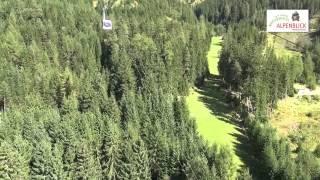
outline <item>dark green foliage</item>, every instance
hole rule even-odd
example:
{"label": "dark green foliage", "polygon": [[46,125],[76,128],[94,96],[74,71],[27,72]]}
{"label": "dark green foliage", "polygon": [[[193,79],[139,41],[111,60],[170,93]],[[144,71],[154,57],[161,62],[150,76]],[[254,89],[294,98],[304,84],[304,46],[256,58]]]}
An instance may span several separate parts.
{"label": "dark green foliage", "polygon": [[[219,66],[219,70],[230,90],[241,91],[242,97],[241,102],[250,102],[242,109],[250,109],[259,121],[266,120],[270,108],[274,107],[278,99],[293,93],[293,84],[302,72],[302,62],[293,58],[284,63],[276,58],[271,49],[264,53],[265,34],[258,32],[264,21],[263,12],[267,6],[267,1],[206,1],[197,8],[198,19],[194,14],[190,5],[184,1],[164,0],[119,1],[109,8],[108,15],[114,22],[114,30],[107,32],[101,30],[101,12],[104,2],[99,0],[97,8],[92,7],[92,2],[88,0],[30,0],[22,1],[2,0],[0,4],[0,98],[6,100],[6,110],[0,113],[0,179],[152,179],[229,179],[233,177],[236,170],[229,150],[225,148],[210,147],[197,135],[195,122],[190,119],[183,95],[187,94],[190,86],[201,85],[208,74],[206,56],[210,44],[211,28],[215,28],[219,35],[227,30]],[[272,129],[261,124],[254,123],[249,126],[253,142],[255,143],[267,177],[278,179],[304,179],[319,178],[319,166],[315,163],[310,163],[314,156],[302,150],[296,159],[289,158],[290,150],[286,142],[276,138]],[[312,57],[305,60],[305,76],[307,81],[314,82],[315,78],[309,75],[318,71],[316,47]],[[285,7],[289,2],[291,7],[297,7],[291,2],[268,1],[271,7]],[[311,14],[318,10],[317,1],[307,2],[298,5],[304,8],[312,4]],[[207,20],[225,25],[229,22],[242,22],[230,27],[208,25]],[[244,179],[250,179],[250,173],[244,169],[242,173]],[[310,65],[313,59],[314,67]],[[252,27],[254,23],[258,28]]]}
{"label": "dark green foliage", "polygon": [[232,0],[206,0],[198,4],[195,11],[198,16],[203,15],[210,21],[216,24],[222,24],[227,26],[231,23],[236,23],[244,19],[256,25],[257,27],[264,28],[266,19],[266,9],[309,9],[311,15],[316,14],[320,9],[320,1],[300,0],[299,1],[293,0]]}
{"label": "dark green foliage", "polygon": [[[208,163],[205,143],[197,136],[195,123],[189,118],[186,104],[180,95],[186,95],[190,86],[202,83],[208,72],[206,56],[210,43],[211,27],[204,18],[197,19],[190,5],[179,1],[163,0],[121,1],[108,9],[108,16],[114,21],[114,30],[107,32],[102,31],[101,20],[102,0],[95,9],[90,0],[34,0],[20,1],[5,0],[0,2],[0,98],[6,100],[6,111],[0,113],[0,178],[9,179],[98,179],[156,179],[180,177],[189,177],[195,179],[211,179],[215,173],[215,168],[220,170],[226,168],[225,164],[213,162]],[[217,152],[213,151],[211,156],[215,156]],[[221,156],[220,161],[227,157]]]}
{"label": "dark green foliage", "polygon": [[260,167],[263,171],[259,172],[266,177],[273,179],[315,179],[319,178],[320,166],[319,162],[313,154],[300,148],[297,158],[292,158],[291,153],[292,155],[289,145],[287,141],[283,139],[279,139],[276,134],[275,131],[268,123],[264,124],[257,121],[251,121],[249,124],[249,133],[251,140],[255,146],[255,150],[257,158],[261,158],[261,167]]}
{"label": "dark green foliage", "polygon": [[[261,4],[263,1],[257,1],[230,3],[232,1],[204,1],[204,3],[198,7],[197,12],[205,15],[214,23],[221,23],[228,26],[228,30],[224,36],[224,42],[219,63],[219,71],[228,89],[238,94],[239,108],[242,117],[246,119],[245,124],[248,130],[248,134],[255,149],[255,157],[260,160],[260,172],[256,172],[261,178],[270,179],[315,179],[319,178],[319,162],[311,152],[299,148],[297,158],[292,158],[292,152],[287,141],[283,139],[279,139],[274,130],[267,121],[272,110],[276,107],[278,100],[294,94],[293,84],[299,80],[303,79],[310,88],[314,88],[316,84],[315,67],[310,54],[306,53],[303,61],[299,58],[295,58],[281,59],[276,57],[273,49],[267,48],[266,38],[266,34],[259,30],[264,23],[258,16],[249,16],[253,18],[244,19],[242,11],[247,9],[237,7],[249,3],[252,9],[251,3]],[[267,8],[268,3],[258,8],[247,14],[263,11]],[[271,7],[279,6],[284,7],[285,4],[269,1]],[[208,6],[209,3],[218,4],[216,7]],[[219,173],[219,168],[215,168],[218,175]],[[320,8],[317,5],[314,10]],[[221,9],[214,11],[215,8]],[[290,2],[292,7],[294,3]],[[234,12],[229,10],[233,8]]]}
{"label": "dark green foliage", "polygon": [[320,43],[319,39],[316,39],[312,45],[311,50],[312,58],[314,65],[314,73],[315,71],[317,78],[319,84],[320,80],[319,82],[320,79]]}
{"label": "dark green foliage", "polygon": [[241,170],[239,174],[237,179],[240,180],[252,180],[253,179],[249,171],[249,169],[245,168],[241,169]]}
{"label": "dark green foliage", "polygon": [[320,145],[317,145],[317,146],[314,151],[315,156],[319,158],[320,158]]}
{"label": "dark green foliage", "polygon": [[316,179],[320,178],[320,165],[318,161],[314,155],[308,151],[306,151],[302,149],[298,153],[297,161],[299,162],[298,166],[300,166],[300,167],[306,176],[306,177],[310,177],[310,179]]}
{"label": "dark green foliage", "polygon": [[148,153],[146,148],[142,139],[139,139],[132,145],[133,155],[134,168],[132,172],[132,179],[150,179],[151,177],[151,173],[150,169]]}
{"label": "dark green foliage", "polygon": [[73,162],[73,173],[72,177],[75,179],[98,179],[100,178],[99,173],[101,173],[99,168],[97,166],[96,168],[97,159],[95,159],[94,154],[95,151],[90,149],[90,148],[86,143],[85,141],[81,141],[77,144],[76,149],[75,156]]}
{"label": "dark green foliage", "polygon": [[[222,0],[205,0],[198,4],[195,9],[196,14],[199,18],[203,16],[211,22],[215,24],[215,28],[219,35],[223,28],[229,29],[229,27],[235,24],[236,26],[243,21],[247,21],[250,26],[254,26],[261,31],[265,31],[266,27],[266,9],[308,9],[311,17],[318,14],[320,11],[320,1],[316,0],[270,0]],[[319,40],[316,35],[311,45],[307,45],[304,47],[312,52],[308,53],[307,51],[304,52],[305,60],[305,67],[304,77],[301,78],[301,81],[305,82],[310,88],[314,88],[316,84],[316,78],[320,83],[320,46]],[[229,63],[233,66],[237,63],[233,60]],[[287,92],[292,95],[291,89]],[[241,26],[237,28],[244,29]],[[232,73],[233,71],[229,72]]]}
{"label": "dark green foliage", "polygon": [[104,139],[103,139],[100,158],[100,162],[103,176],[107,178],[108,179],[117,179],[117,176],[121,162],[120,163],[121,157],[121,151],[120,147],[121,139],[121,134],[119,127],[116,125],[110,124],[112,125],[108,126],[108,131]]}
{"label": "dark green foliage", "polygon": [[257,29],[246,22],[240,22],[239,26],[230,27],[225,37],[225,39],[219,63],[219,71],[230,90],[236,91],[241,93],[241,96],[239,100],[243,109],[247,109],[250,113],[254,112],[257,118],[265,121],[271,109],[275,107],[279,99],[283,98],[289,95],[293,96],[294,92],[293,84],[298,80],[302,73],[303,69],[303,65],[301,59],[297,58],[280,59],[276,57],[272,49],[266,48],[266,38],[264,33],[260,33]]}
{"label": "dark green foliage", "polygon": [[228,179],[232,177],[236,167],[233,164],[233,158],[231,152],[226,149],[224,148],[226,147],[222,147],[219,151],[220,151],[216,156],[214,159],[214,165],[216,170],[216,174],[219,179]]}
{"label": "dark green foliage", "polygon": [[316,78],[314,70],[315,67],[311,57],[309,53],[306,53],[304,60],[304,70],[303,74],[304,76],[305,82],[310,89],[315,89],[316,87]]}
{"label": "dark green foliage", "polygon": [[29,177],[28,171],[29,169],[27,165],[26,159],[23,157],[21,155],[13,146],[4,141],[4,142],[1,143],[0,150],[0,179],[6,179],[4,180],[15,179],[28,179]]}

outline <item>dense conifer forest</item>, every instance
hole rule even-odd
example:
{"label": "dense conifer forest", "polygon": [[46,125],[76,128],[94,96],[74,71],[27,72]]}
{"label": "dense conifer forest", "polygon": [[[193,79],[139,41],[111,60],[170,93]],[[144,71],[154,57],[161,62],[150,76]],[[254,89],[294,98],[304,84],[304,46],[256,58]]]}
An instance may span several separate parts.
{"label": "dense conifer forest", "polygon": [[287,140],[279,137],[268,121],[269,115],[275,108],[279,100],[288,96],[293,96],[295,92],[293,86],[295,82],[301,82],[307,84],[312,90],[316,85],[319,78],[319,49],[318,32],[314,32],[312,44],[308,46],[304,47],[303,58],[292,57],[280,58],[275,55],[274,50],[267,45],[267,39],[265,31],[265,23],[266,19],[265,14],[266,9],[310,9],[310,17],[320,12],[320,1],[236,1],[219,1],[209,0],[202,2],[196,9],[197,16],[204,15],[211,22],[215,24],[217,30],[226,32],[224,36],[224,44],[219,63],[219,70],[227,87],[236,92],[240,97],[235,100],[240,113],[244,121],[248,136],[255,148],[255,152],[254,156],[260,160],[261,173],[265,179],[320,179],[320,161],[313,152],[299,147],[293,150]]}
{"label": "dense conifer forest", "polygon": [[259,176],[268,179],[320,179],[320,162],[314,153],[303,148],[291,149],[286,139],[279,138],[268,122],[268,115],[276,106],[278,100],[294,94],[293,83],[302,82],[313,88],[320,79],[320,39],[315,35],[314,41],[303,54],[303,58],[289,58],[282,59],[276,56],[273,49],[267,46],[266,34],[262,32],[265,22],[265,12],[267,8],[307,8],[313,16],[320,11],[320,0],[251,0],[247,1],[227,0],[207,0],[200,2],[195,2],[176,0],[127,0],[109,1],[107,15],[113,22],[113,31],[102,31],[102,9],[105,4],[100,0],[95,8],[90,0],[1,0],[0,5],[0,179],[106,179],[110,180],[181,179],[199,180],[224,179],[253,179],[246,166],[236,170],[228,148],[208,145],[199,134],[194,120],[190,117],[185,98],[191,87],[201,86],[209,75],[207,57],[212,35],[217,34],[224,34],[224,41],[219,63],[219,69],[225,88],[241,95],[234,102],[243,122],[247,134],[255,148],[253,156],[259,159]]}
{"label": "dense conifer forest", "polygon": [[182,95],[188,94],[188,88],[194,84],[200,84],[207,73],[206,54],[209,47],[211,31],[205,20],[198,20],[189,5],[178,1],[146,0],[137,2],[123,1],[110,7],[108,13],[114,21],[114,28],[112,32],[103,32],[101,26],[102,0],[95,9],[91,1],[85,0],[62,1],[58,0],[35,0],[19,1],[8,0],[0,2],[1,21],[0,28],[0,61],[1,97],[4,101],[0,121],[0,179],[149,179],[186,178],[201,179],[211,177],[227,177],[227,169],[221,159],[225,159],[224,155],[208,147],[197,134],[194,123],[190,119]]}
{"label": "dense conifer forest", "polygon": [[313,153],[298,147],[295,151],[297,157],[293,158],[289,143],[277,136],[275,131],[268,122],[269,114],[275,107],[278,100],[294,94],[293,85],[303,73],[303,64],[302,60],[298,58],[278,59],[275,55],[272,49],[265,49],[256,45],[263,41],[265,37],[254,28],[249,25],[239,23],[236,28],[228,30],[223,50],[220,59],[219,69],[227,85],[240,94],[241,98],[237,100],[239,110],[244,120],[248,135],[255,146],[256,157],[261,160],[261,166],[262,170],[260,173],[265,175],[266,179],[318,179],[320,176],[320,165],[319,161]]}

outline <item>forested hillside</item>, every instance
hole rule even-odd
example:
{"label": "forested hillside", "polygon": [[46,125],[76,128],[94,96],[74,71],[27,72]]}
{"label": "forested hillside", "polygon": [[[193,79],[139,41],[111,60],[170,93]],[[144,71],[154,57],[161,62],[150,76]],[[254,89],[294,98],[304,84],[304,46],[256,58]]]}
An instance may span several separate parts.
{"label": "forested hillside", "polygon": [[222,0],[206,0],[196,6],[196,12],[198,16],[204,15],[212,22],[216,24],[220,24],[229,25],[240,21],[245,20],[260,28],[265,28],[266,16],[266,9],[309,9],[311,15],[316,14],[320,9],[320,1],[316,0]]}
{"label": "forested hillside", "polygon": [[219,64],[219,71],[225,83],[226,88],[232,92],[228,96],[236,106],[243,120],[244,125],[251,142],[254,146],[254,156],[260,160],[261,176],[266,179],[320,179],[320,161],[315,152],[313,152],[300,146],[292,148],[287,140],[279,137],[275,129],[272,128],[269,122],[270,115],[276,107],[278,100],[295,94],[294,83],[300,82],[305,84],[312,89],[317,85],[316,76],[318,73],[318,47],[317,38],[312,35],[313,41],[312,46],[304,46],[302,59],[296,56],[288,56],[280,57],[276,56],[273,48],[268,45],[267,38],[265,31],[266,9],[309,9],[311,16],[319,12],[320,6],[320,1],[267,1],[219,1],[209,0],[197,5],[196,10],[198,16],[203,15],[210,21],[216,24],[216,30],[225,31],[223,48],[221,54]]}
{"label": "forested hillside", "polygon": [[[280,59],[276,57],[272,49],[263,49],[264,45],[258,46],[259,42],[263,42],[264,36],[256,30],[250,26],[240,24],[234,29],[230,29],[227,34],[225,44],[221,56],[219,69],[223,76],[226,83],[230,88],[239,93],[241,97],[235,101],[238,105],[239,111],[244,119],[248,134],[255,148],[255,156],[261,160],[262,174],[268,179],[317,179],[320,175],[320,165],[319,161],[310,151],[300,148],[294,150],[289,147],[289,143],[284,139],[280,139],[276,132],[269,124],[269,118],[270,114],[276,106],[278,100],[288,96],[292,96],[294,93],[293,85],[303,73],[303,64],[301,59],[294,57],[286,59]],[[295,158],[292,158],[292,154],[295,154]]]}
{"label": "forested hillside", "polygon": [[228,164],[224,159],[225,153],[218,153],[217,148],[209,148],[197,133],[194,121],[190,120],[184,99],[181,95],[186,95],[190,86],[201,84],[208,71],[206,59],[206,54],[210,45],[211,31],[210,25],[203,18],[197,19],[189,4],[184,2],[168,0],[119,1],[117,5],[108,9],[108,15],[113,20],[114,29],[108,32],[102,31],[101,23],[103,2],[99,1],[95,9],[90,0],[16,0],[1,0],[0,5],[0,95],[1,99],[0,140],[0,179],[152,179],[227,179]]}
{"label": "forested hillside", "polygon": [[[281,99],[295,94],[294,83],[304,83],[311,89],[315,88],[320,79],[320,46],[319,31],[309,36],[312,42],[302,50],[302,56],[279,57],[268,43],[265,31],[266,9],[310,9],[310,17],[319,14],[320,1],[316,0],[139,0],[108,0],[107,17],[113,21],[113,31],[103,31],[102,26],[102,10],[106,1],[100,0],[94,5],[91,0],[0,0],[0,179],[100,179],[117,180],[174,179],[206,180],[217,179],[272,179],[313,180],[320,179],[320,165],[319,152],[313,152],[300,146],[292,148],[286,138],[280,138],[269,122],[270,116]],[[237,119],[233,128],[250,141],[250,156],[259,163],[257,168],[245,163],[237,172],[231,156],[239,152],[207,143],[199,134],[195,120],[190,117],[185,98],[193,86],[206,87],[208,101],[201,104],[207,112],[204,117],[222,116],[229,112],[227,124]],[[219,75],[213,78],[208,69],[207,55],[213,34],[223,35],[222,48],[218,65]],[[229,139],[237,139],[236,135],[229,132]],[[222,113],[208,110],[233,110]],[[223,108],[219,107],[219,102],[223,104]],[[214,128],[207,132],[218,130]]]}
{"label": "forested hillside", "polygon": [[[244,21],[252,26],[256,27],[261,31],[265,31],[266,17],[266,9],[309,9],[310,18],[320,13],[320,1],[316,0],[252,0],[248,1],[240,0],[225,0],[221,1],[217,0],[206,0],[199,4],[195,7],[195,11],[198,17],[204,16],[212,23],[216,24],[215,28],[218,33],[225,31],[228,27],[238,23]],[[311,88],[314,89],[317,81],[320,82],[320,77],[319,54],[319,23],[316,23],[318,26],[314,27],[317,32],[311,37],[313,39],[312,44],[308,44],[307,47],[303,46],[304,50],[304,61],[306,61],[307,67],[303,77],[299,81],[305,83]]]}

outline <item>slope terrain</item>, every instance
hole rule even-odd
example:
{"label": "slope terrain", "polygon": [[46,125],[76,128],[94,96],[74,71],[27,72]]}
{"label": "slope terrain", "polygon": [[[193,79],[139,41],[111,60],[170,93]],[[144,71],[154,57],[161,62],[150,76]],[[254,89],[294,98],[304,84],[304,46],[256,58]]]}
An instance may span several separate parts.
{"label": "slope terrain", "polygon": [[[216,80],[210,79],[206,80],[204,87],[197,89],[192,89],[189,96],[187,98],[187,102],[190,111],[191,117],[195,118],[198,128],[200,135],[211,144],[223,145],[228,146],[233,149],[233,153],[234,159],[237,165],[243,164],[240,157],[236,155],[235,148],[235,144],[239,142],[235,135],[239,134],[241,133],[237,130],[237,126],[227,121],[232,118],[231,113],[231,109],[228,104],[224,102],[224,98],[222,92],[218,91],[218,86]],[[208,58],[209,69],[212,76],[218,75],[218,70],[219,52],[221,48],[221,44],[222,40],[221,37],[213,37],[211,46],[207,56]]]}
{"label": "slope terrain", "polygon": [[[320,126],[320,97],[320,89],[319,87],[312,91],[308,89],[305,85],[299,84],[295,84],[295,88],[298,93],[293,97],[287,97],[283,99],[278,102],[276,110],[272,113],[271,118],[271,123],[274,128],[276,128],[280,136],[287,137],[291,140],[292,144],[296,147],[297,143],[301,143],[304,148],[313,150],[320,142],[320,134],[318,130]],[[268,34],[268,46],[274,47],[276,55],[283,58],[296,56],[301,57],[302,55],[301,53],[293,50],[288,46],[288,42],[272,34]],[[298,43],[300,39],[306,39],[307,34],[303,33],[278,33],[279,36],[289,40],[293,42]]]}

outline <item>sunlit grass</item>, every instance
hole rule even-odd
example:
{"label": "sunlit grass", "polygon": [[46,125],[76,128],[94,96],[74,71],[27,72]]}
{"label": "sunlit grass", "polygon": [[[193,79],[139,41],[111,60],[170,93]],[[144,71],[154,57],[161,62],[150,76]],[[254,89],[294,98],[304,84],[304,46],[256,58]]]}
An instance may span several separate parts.
{"label": "sunlit grass", "polygon": [[[229,105],[224,102],[224,98],[222,92],[220,92],[218,88],[214,87],[214,83],[210,81],[209,83],[207,80],[205,87],[201,89],[191,89],[190,94],[187,98],[187,102],[191,115],[196,121],[199,133],[209,144],[213,144],[229,146],[232,150],[233,156],[238,169],[243,163],[240,159],[236,154],[235,144],[239,143],[235,135],[240,133],[236,128],[236,126],[227,121],[231,118],[230,113],[230,109]],[[210,73],[214,75],[218,75],[218,68],[219,54],[221,47],[222,37],[213,37],[212,42],[208,56],[208,61]]]}
{"label": "sunlit grass", "polygon": [[307,99],[295,97],[289,97],[280,101],[279,101],[277,109],[273,113],[271,118],[271,122],[272,126],[276,128],[280,135],[285,136],[292,134],[303,133],[305,137],[304,146],[309,149],[313,149],[316,145],[320,143],[320,133],[319,129],[320,125],[319,115],[317,115],[320,111],[320,101],[307,100]]}
{"label": "sunlit grass", "polygon": [[[301,57],[301,53],[290,49],[286,48],[286,41],[274,35],[269,33],[267,37],[268,46],[271,47],[273,47],[276,55],[278,57],[286,58],[289,57]],[[287,39],[291,41],[295,41],[296,39],[295,35],[290,35],[292,36],[281,34],[280,35],[281,37],[285,37]]]}
{"label": "sunlit grass", "polygon": [[[236,155],[235,150],[235,143],[239,143],[234,135],[240,133],[236,128],[236,126],[222,120],[226,118],[226,117],[219,116],[216,112],[212,112],[212,110],[205,103],[200,100],[205,97],[200,93],[192,89],[189,96],[187,98],[187,102],[190,112],[191,118],[195,118],[199,134],[210,144],[213,144],[229,146],[233,151],[234,160],[237,165],[242,165],[240,158]],[[223,107],[223,105],[219,106],[227,110],[227,107]],[[230,118],[230,114],[224,114],[227,116]],[[218,102],[220,104],[219,100],[213,100]],[[207,98],[211,97],[209,95]]]}
{"label": "sunlit grass", "polygon": [[211,48],[210,46],[210,51],[209,51],[207,56],[208,60],[209,69],[210,73],[214,75],[218,75],[219,74],[218,69],[219,55],[222,48],[222,44],[221,46],[222,41],[222,37],[220,36],[214,36],[212,39]]}
{"label": "sunlit grass", "polygon": [[[310,101],[304,100],[296,95],[295,97],[288,97],[278,102],[276,110],[272,113],[271,118],[271,123],[273,127],[275,127],[281,136],[295,135],[302,134],[305,138],[303,146],[308,149],[313,149],[316,145],[320,143],[320,131],[317,130],[320,126],[320,121],[316,120],[316,116],[310,116],[310,114],[316,114],[320,109],[320,102]],[[284,58],[297,56],[300,57],[302,56],[300,52],[294,51],[286,48],[286,42],[280,38],[275,36],[271,34],[268,34],[268,46],[274,48],[277,57]],[[299,35],[294,33],[290,34],[280,34],[281,37],[285,37],[291,41],[295,42]],[[302,89],[306,88],[305,85],[299,84],[295,84],[295,89]],[[317,88],[317,90],[313,91],[313,94],[320,94],[320,88]]]}

